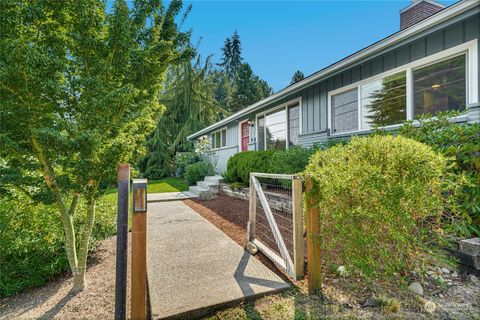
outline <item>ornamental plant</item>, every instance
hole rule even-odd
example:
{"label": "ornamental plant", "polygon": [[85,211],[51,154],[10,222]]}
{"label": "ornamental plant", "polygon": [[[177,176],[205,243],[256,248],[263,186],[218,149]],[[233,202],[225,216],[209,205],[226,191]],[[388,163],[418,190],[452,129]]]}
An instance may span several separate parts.
{"label": "ornamental plant", "polygon": [[367,277],[391,277],[396,273],[404,273],[410,270],[418,257],[428,250],[427,246],[436,240],[435,231],[442,213],[442,179],[447,169],[447,160],[428,146],[419,142],[399,136],[378,136],[362,138],[355,137],[345,145],[337,145],[325,150],[319,150],[312,157],[304,173],[311,176],[315,183],[315,189],[306,196],[312,199],[320,211],[322,257],[327,270],[337,270],[339,266],[344,266],[349,274],[355,274]]}
{"label": "ornamental plant", "polygon": [[422,116],[413,121],[408,122],[400,128],[398,134],[425,143],[448,158],[451,163],[449,169],[451,185],[449,189],[448,218],[449,223],[455,233],[463,237],[471,237],[475,235],[480,236],[480,123],[460,123],[453,121],[454,117],[463,115],[457,112],[438,113],[434,118],[428,114]]}
{"label": "ornamental plant", "polygon": [[[144,152],[145,135],[154,130],[156,117],[164,111],[158,101],[162,89],[161,85],[169,65],[191,54],[188,44],[188,35],[179,31],[175,20],[182,8],[182,2],[174,0],[166,7],[159,1],[135,0],[131,10],[123,0],[113,2],[112,13],[107,13],[105,0],[25,1],[2,1],[0,25],[0,115],[1,121],[0,142],[3,173],[2,178],[9,176],[11,184],[21,188],[33,176],[40,175],[57,208],[57,216],[65,233],[64,246],[69,265],[73,275],[73,290],[82,290],[85,286],[86,262],[90,239],[95,222],[96,208],[101,183],[115,176],[117,165],[121,162],[135,163]],[[86,217],[83,224],[77,225],[75,218],[79,209]],[[84,202],[86,206],[76,206]]]}

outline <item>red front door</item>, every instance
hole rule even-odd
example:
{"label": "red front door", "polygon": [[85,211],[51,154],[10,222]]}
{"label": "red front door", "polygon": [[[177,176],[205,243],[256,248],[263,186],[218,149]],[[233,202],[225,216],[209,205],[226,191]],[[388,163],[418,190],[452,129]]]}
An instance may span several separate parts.
{"label": "red front door", "polygon": [[241,152],[248,151],[249,137],[249,126],[248,122],[245,122],[241,124],[241,137],[242,145]]}

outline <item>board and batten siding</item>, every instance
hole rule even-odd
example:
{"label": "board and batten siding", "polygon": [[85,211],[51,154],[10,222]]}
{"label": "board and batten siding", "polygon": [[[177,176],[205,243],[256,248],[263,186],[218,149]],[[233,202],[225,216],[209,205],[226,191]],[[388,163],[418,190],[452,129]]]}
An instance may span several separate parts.
{"label": "board and batten siding", "polygon": [[[301,114],[302,118],[301,135],[298,142],[302,145],[309,146],[314,141],[320,142],[326,137],[327,119],[328,92],[357,82],[398,67],[469,41],[480,38],[480,14],[478,6],[473,13],[469,12],[467,17],[457,17],[458,22],[447,21],[441,26],[424,34],[417,35],[413,38],[398,44],[394,48],[361,62],[320,82],[301,90],[302,104]],[[478,50],[478,65],[480,66],[480,50]],[[478,72],[480,77],[480,67]]]}

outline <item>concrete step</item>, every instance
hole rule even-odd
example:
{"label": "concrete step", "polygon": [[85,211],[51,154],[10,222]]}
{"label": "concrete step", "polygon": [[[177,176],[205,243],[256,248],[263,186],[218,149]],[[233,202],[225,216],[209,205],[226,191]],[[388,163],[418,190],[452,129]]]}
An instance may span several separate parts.
{"label": "concrete step", "polygon": [[199,186],[190,186],[189,189],[189,191],[198,197],[202,200],[209,200],[215,198],[216,194],[213,192],[207,189],[205,189]]}
{"label": "concrete step", "polygon": [[197,186],[215,193],[218,193],[219,191],[219,186],[217,183],[205,181],[198,181],[197,184]]}
{"label": "concrete step", "polygon": [[210,182],[218,184],[222,182],[223,182],[223,177],[219,175],[214,175],[216,176],[206,176],[204,179],[205,182]]}

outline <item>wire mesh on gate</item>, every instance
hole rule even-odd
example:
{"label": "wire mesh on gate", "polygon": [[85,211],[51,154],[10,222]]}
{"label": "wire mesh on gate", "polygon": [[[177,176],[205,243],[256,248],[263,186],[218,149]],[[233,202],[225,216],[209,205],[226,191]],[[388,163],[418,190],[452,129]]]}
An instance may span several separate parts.
{"label": "wire mesh on gate", "polygon": [[[294,227],[292,201],[292,179],[283,179],[268,177],[256,176],[264,193],[274,218],[291,259],[294,260]],[[257,198],[256,205],[256,220],[255,235],[256,239],[260,241],[279,256],[282,256],[278,246],[261,203],[258,198],[258,193],[256,193]]]}

